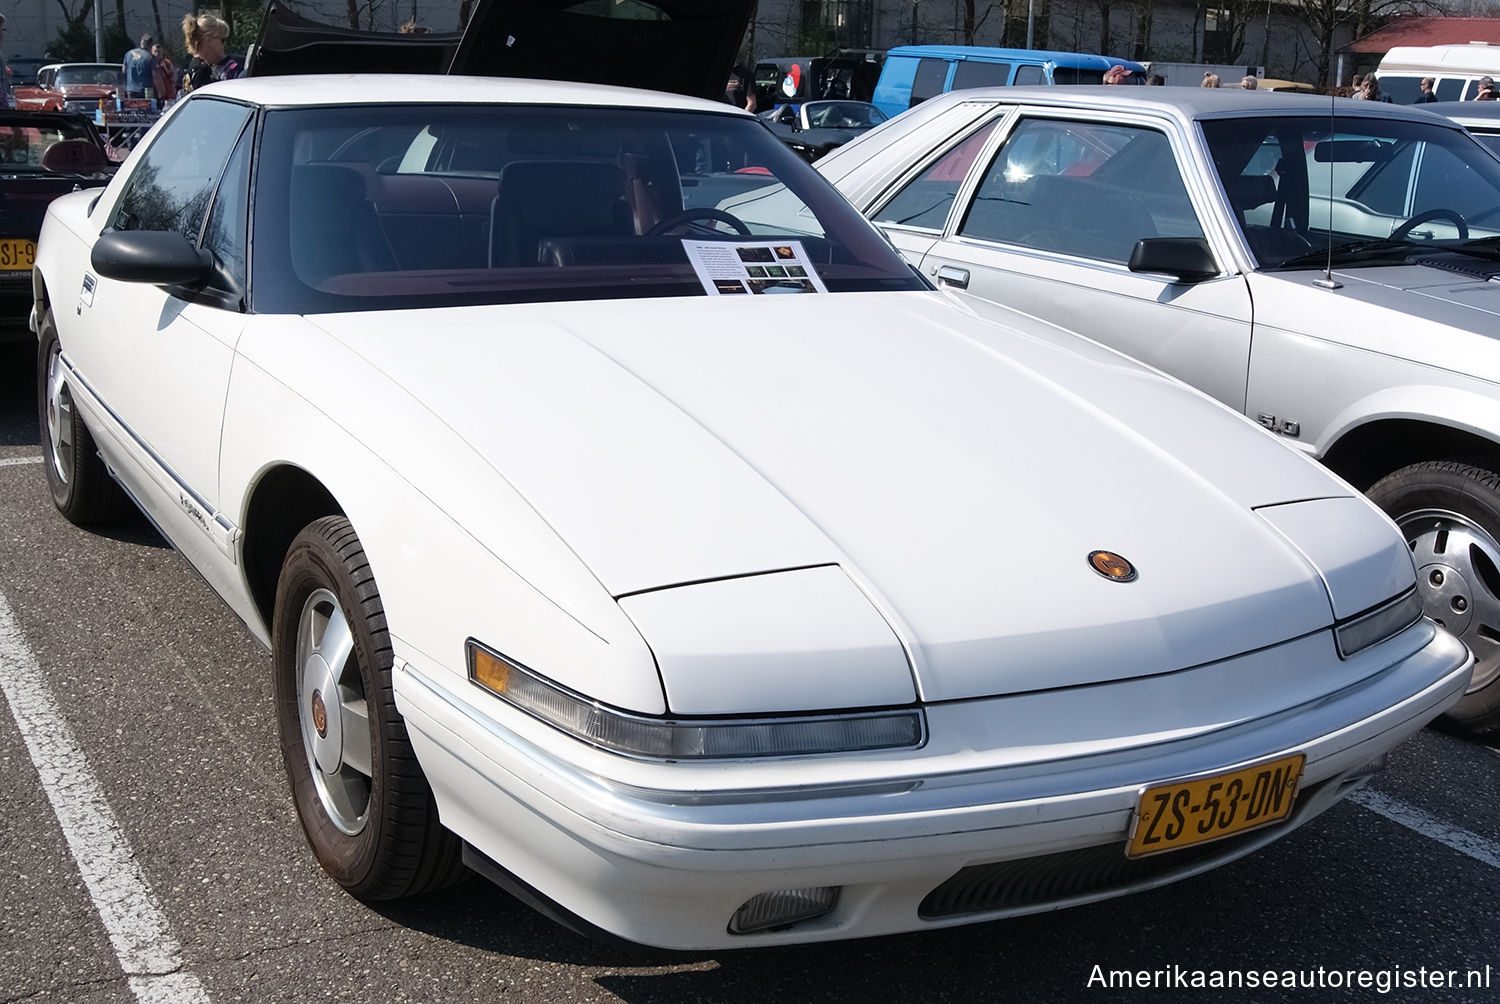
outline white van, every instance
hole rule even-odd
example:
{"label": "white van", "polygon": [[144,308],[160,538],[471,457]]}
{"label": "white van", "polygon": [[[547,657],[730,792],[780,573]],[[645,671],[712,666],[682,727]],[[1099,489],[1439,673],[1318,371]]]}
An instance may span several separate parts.
{"label": "white van", "polygon": [[1443,101],[1472,99],[1477,90],[1477,80],[1484,75],[1500,80],[1500,45],[1475,42],[1466,44],[1451,44],[1420,47],[1400,46],[1390,48],[1375,71],[1382,94],[1389,95],[1395,103],[1412,104],[1420,95],[1420,80],[1424,77],[1435,77],[1437,99]]}

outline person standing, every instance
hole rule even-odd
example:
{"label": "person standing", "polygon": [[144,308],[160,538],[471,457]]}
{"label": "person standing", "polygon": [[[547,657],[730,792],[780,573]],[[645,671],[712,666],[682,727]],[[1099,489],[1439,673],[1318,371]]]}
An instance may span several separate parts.
{"label": "person standing", "polygon": [[185,14],[182,24],[186,49],[192,58],[187,69],[183,90],[190,91],[214,81],[237,78],[243,73],[239,63],[226,53],[226,42],[230,31],[228,23],[213,13]]}
{"label": "person standing", "polygon": [[126,98],[143,98],[147,96],[147,91],[154,91],[155,81],[156,60],[151,51],[155,43],[154,37],[149,34],[140,36],[139,46],[127,52],[123,58]]}
{"label": "person standing", "polygon": [[1437,97],[1434,92],[1435,82],[1435,78],[1429,77],[1422,77],[1419,83],[1420,93],[1413,103],[1428,103],[1437,101]]}
{"label": "person standing", "polygon": [[1252,75],[1247,75],[1242,78],[1240,85],[1241,89],[1250,90],[1254,90],[1258,89],[1258,79]]}
{"label": "person standing", "polygon": [[152,53],[156,60],[156,65],[153,78],[156,98],[165,103],[176,98],[176,68],[161,43],[157,42],[152,47]]}

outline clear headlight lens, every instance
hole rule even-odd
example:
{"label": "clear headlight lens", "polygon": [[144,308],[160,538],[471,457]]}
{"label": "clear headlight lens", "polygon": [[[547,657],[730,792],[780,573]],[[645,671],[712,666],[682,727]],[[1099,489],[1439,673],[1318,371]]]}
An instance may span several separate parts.
{"label": "clear headlight lens", "polygon": [[1423,614],[1422,601],[1415,588],[1394,600],[1373,610],[1356,616],[1336,626],[1335,633],[1340,653],[1345,658],[1399,633],[1414,624]]}
{"label": "clear headlight lens", "polygon": [[713,719],[665,719],[632,714],[582,697],[472,640],[467,645],[470,681],[519,709],[585,742],[623,755],[666,760],[789,756],[919,747],[925,739],[925,721],[920,709],[904,708],[845,713],[779,715],[755,718]]}

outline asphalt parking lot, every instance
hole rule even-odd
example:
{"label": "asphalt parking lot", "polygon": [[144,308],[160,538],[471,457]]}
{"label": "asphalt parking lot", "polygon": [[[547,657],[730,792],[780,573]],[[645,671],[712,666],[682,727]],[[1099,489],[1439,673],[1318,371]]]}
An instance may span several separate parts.
{"label": "asphalt parking lot", "polygon": [[1405,745],[1371,787],[1272,847],[1215,872],[1141,895],[1039,916],[890,938],[791,949],[684,955],[598,946],[557,927],[478,879],[420,901],[372,909],[351,899],[324,877],[306,849],[285,787],[272,715],[268,656],[143,519],[102,534],[73,529],[52,509],[38,457],[31,348],[0,345],[0,677],[7,699],[0,734],[0,1002],[261,1001],[623,1001],[630,1002],[1112,1000],[1199,998],[1192,982],[1242,981],[1214,998],[1238,1001],[1414,1000],[1493,1001],[1500,994],[1500,806],[1495,799],[1500,753],[1429,729]]}

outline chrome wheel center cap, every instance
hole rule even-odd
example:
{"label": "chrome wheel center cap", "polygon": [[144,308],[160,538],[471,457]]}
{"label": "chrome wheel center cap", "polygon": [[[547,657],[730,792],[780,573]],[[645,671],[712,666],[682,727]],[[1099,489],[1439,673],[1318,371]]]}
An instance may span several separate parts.
{"label": "chrome wheel center cap", "polygon": [[330,776],[338,773],[342,768],[343,745],[341,700],[337,682],[330,668],[321,655],[314,653],[307,658],[303,666],[301,691],[303,704],[300,715],[305,742],[311,758],[322,772]]}

